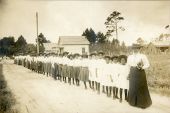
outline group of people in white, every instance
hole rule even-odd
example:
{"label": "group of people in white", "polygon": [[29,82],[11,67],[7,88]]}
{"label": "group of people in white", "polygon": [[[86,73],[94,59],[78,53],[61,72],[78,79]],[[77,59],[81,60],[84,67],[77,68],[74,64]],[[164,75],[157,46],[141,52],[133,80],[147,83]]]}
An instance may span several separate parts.
{"label": "group of people in white", "polygon": [[[15,64],[21,65],[36,72],[41,73],[48,76],[52,76],[54,79],[62,81],[67,82],[71,85],[72,83],[77,85],[78,86],[80,85],[80,81],[84,83],[85,89],[87,89],[87,82],[89,82],[89,86],[92,90],[96,90],[98,94],[100,94],[102,88],[102,92],[105,93],[109,97],[113,96],[113,99],[119,99],[120,102],[122,102],[123,98],[127,101],[129,101],[128,95],[129,93],[129,79],[131,71],[131,67],[136,67],[139,69],[145,69],[149,67],[149,63],[145,55],[138,53],[135,55],[130,55],[128,58],[126,55],[114,56],[110,56],[106,55],[105,56],[103,52],[97,52],[99,53],[94,52],[89,55],[71,54],[67,53],[69,52],[65,52],[62,54],[48,54],[37,56],[32,55],[32,56],[28,55],[24,56],[15,56],[14,61]],[[124,96],[121,95],[124,94]]]}

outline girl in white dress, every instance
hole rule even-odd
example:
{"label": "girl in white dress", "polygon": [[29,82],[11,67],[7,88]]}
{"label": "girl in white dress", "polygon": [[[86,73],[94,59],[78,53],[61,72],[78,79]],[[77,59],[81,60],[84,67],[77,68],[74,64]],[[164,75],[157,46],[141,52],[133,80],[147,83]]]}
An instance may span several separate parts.
{"label": "girl in white dress", "polygon": [[105,87],[106,87],[106,93],[108,97],[111,96],[112,83],[111,78],[111,73],[112,75],[111,70],[111,66],[112,64],[110,62],[110,57],[109,56],[105,56],[105,60],[107,61],[103,64],[103,70],[102,68],[103,73],[101,79],[102,77],[101,84],[102,85]]}
{"label": "girl in white dress", "polygon": [[114,56],[110,59],[112,59],[112,70],[111,68],[112,72],[112,78],[113,84],[112,82],[113,88],[113,99],[118,98],[118,76],[117,71],[119,71],[118,68],[118,56]]}
{"label": "girl in white dress", "polygon": [[127,56],[125,55],[120,55],[119,58],[120,63],[119,68],[120,71],[118,73],[118,86],[120,94],[120,99],[119,99],[121,103],[122,101],[122,96],[123,90],[125,95],[125,99],[126,101],[128,96],[129,82],[128,77],[130,69],[128,65],[126,65],[127,61]]}
{"label": "girl in white dress", "polygon": [[[100,93],[100,83],[102,79],[102,73],[103,75],[102,70],[103,64],[106,62],[104,58],[103,59],[104,55],[103,57],[104,54],[101,50],[98,54],[98,58],[96,62],[97,66],[97,81],[96,79],[97,85],[97,90],[99,95]],[[103,85],[102,88],[102,92],[105,92],[105,89]]]}
{"label": "girl in white dress", "polygon": [[91,87],[94,91],[94,83],[96,80],[97,69],[96,60],[96,53],[92,53],[90,54],[91,58],[90,60],[89,58],[89,63],[88,67],[89,71],[89,79],[90,89]]}

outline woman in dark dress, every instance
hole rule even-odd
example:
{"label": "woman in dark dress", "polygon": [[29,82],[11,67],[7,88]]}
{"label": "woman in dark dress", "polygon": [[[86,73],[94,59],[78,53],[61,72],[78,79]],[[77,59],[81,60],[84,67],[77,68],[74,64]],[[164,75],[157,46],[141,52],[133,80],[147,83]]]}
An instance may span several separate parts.
{"label": "woman in dark dress", "polygon": [[149,63],[147,57],[143,54],[139,53],[140,47],[137,45],[133,45],[133,54],[128,57],[128,61],[127,62],[130,67],[129,80],[129,96],[128,101],[130,105],[138,107],[143,108],[149,107],[152,103],[152,101],[149,92],[148,88],[147,83],[146,77],[145,70],[146,69],[149,67]]}

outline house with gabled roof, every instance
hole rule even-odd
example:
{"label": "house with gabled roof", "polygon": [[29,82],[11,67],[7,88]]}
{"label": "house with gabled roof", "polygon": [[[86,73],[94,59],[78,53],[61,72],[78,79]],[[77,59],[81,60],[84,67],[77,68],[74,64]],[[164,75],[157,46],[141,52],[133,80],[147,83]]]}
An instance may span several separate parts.
{"label": "house with gabled roof", "polygon": [[82,54],[89,54],[89,47],[90,43],[89,42],[85,36],[60,36],[58,41],[59,51],[61,53],[65,51],[69,52],[71,54],[77,53]]}
{"label": "house with gabled roof", "polygon": [[89,47],[90,43],[89,42],[85,36],[59,36],[58,42],[56,43],[44,43],[45,53],[58,53],[69,52],[69,54],[79,53],[80,54],[89,54]]}

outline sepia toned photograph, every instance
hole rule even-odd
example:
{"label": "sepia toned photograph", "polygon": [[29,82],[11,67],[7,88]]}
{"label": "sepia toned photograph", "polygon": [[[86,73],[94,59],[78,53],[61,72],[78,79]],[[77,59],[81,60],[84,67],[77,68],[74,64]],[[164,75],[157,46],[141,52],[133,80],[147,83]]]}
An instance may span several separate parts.
{"label": "sepia toned photograph", "polygon": [[0,113],[170,113],[170,0],[0,0]]}

